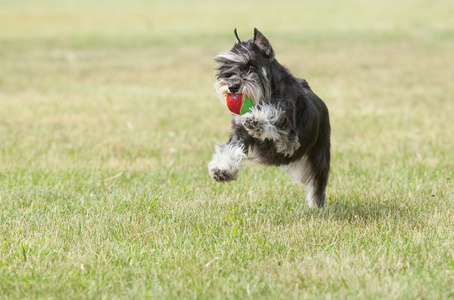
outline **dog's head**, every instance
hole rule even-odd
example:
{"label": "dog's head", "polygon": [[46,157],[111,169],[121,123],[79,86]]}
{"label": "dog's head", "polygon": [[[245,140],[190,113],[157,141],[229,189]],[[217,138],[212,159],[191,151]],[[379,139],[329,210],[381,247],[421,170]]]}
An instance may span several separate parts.
{"label": "dog's head", "polygon": [[268,40],[260,31],[254,28],[254,38],[244,42],[239,39],[236,29],[234,30],[235,42],[233,48],[228,52],[219,53],[214,59],[218,64],[218,69],[217,80],[214,85],[216,94],[222,102],[228,94],[243,94],[252,100],[256,105],[262,100],[266,101],[270,96],[271,63],[274,59],[274,52]]}

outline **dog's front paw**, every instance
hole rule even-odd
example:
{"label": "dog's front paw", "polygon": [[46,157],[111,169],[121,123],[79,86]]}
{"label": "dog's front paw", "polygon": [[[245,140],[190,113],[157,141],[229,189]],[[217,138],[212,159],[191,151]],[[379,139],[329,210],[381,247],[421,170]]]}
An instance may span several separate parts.
{"label": "dog's front paw", "polygon": [[297,137],[295,136],[289,140],[287,139],[282,139],[276,143],[276,151],[284,155],[290,157],[300,148],[300,144]]}
{"label": "dog's front paw", "polygon": [[253,114],[249,113],[244,115],[242,119],[242,123],[246,130],[248,130],[249,134],[256,138],[260,138],[262,135],[264,126],[263,125]]}
{"label": "dog's front paw", "polygon": [[236,179],[239,171],[241,161],[247,157],[243,149],[243,145],[232,145],[222,144],[215,147],[216,152],[213,156],[213,160],[208,164],[208,170],[210,175],[215,181],[220,182],[226,182],[231,181]]}
{"label": "dog's front paw", "polygon": [[294,156],[293,155],[300,147],[301,146],[297,139],[294,139],[296,140],[290,142],[287,144],[287,148],[286,155],[290,157],[290,156]]}
{"label": "dog's front paw", "polygon": [[232,172],[232,170],[222,169],[216,168],[218,167],[214,167],[209,169],[209,173],[212,178],[213,179],[218,182],[226,182],[230,181],[235,180],[237,176],[237,172]]}

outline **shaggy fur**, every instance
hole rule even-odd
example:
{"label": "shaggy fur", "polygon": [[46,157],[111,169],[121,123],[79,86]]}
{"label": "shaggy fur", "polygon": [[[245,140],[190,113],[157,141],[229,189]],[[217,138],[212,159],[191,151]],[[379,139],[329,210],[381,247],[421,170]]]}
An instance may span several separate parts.
{"label": "shaggy fur", "polygon": [[255,162],[272,166],[281,166],[292,178],[295,182],[305,184],[307,188],[307,200],[310,207],[323,206],[330,165],[330,127],[328,109],[322,100],[313,93],[306,80],[296,78],[275,59],[274,51],[266,37],[255,28],[254,38],[244,42],[239,39],[235,28],[235,44],[231,50],[220,54],[215,57],[218,67],[217,81],[214,86],[216,94],[222,101],[228,93],[241,93],[253,100],[255,106],[245,115],[233,115],[231,136],[226,144],[217,145],[213,159],[208,165],[210,177],[219,182],[236,180],[242,159],[246,159],[250,149],[253,154],[249,159]]}

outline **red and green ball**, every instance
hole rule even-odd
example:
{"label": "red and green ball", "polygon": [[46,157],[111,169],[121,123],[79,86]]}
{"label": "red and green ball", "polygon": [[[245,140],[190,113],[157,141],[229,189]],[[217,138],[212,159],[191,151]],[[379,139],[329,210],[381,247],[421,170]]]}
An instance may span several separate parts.
{"label": "red and green ball", "polygon": [[225,102],[230,111],[236,114],[241,115],[246,113],[250,111],[250,110],[254,105],[253,101],[249,98],[246,96],[242,94],[227,94],[225,98]]}

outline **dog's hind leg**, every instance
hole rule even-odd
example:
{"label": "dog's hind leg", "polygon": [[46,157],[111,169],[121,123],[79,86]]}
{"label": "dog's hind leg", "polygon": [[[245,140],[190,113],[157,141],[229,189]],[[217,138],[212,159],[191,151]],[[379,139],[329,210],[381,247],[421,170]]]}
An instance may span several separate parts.
{"label": "dog's hind leg", "polygon": [[330,164],[330,157],[329,146],[322,149],[313,149],[299,160],[288,165],[282,167],[287,174],[292,178],[295,183],[304,184],[306,187],[307,195],[306,199],[308,203],[309,207],[323,207],[325,198],[325,190],[328,180]]}
{"label": "dog's hind leg", "polygon": [[325,191],[328,180],[329,175],[330,161],[330,153],[328,148],[309,152],[307,156],[307,176],[304,183],[305,183],[307,191],[307,199],[309,207],[321,207],[324,205],[325,197]]}

